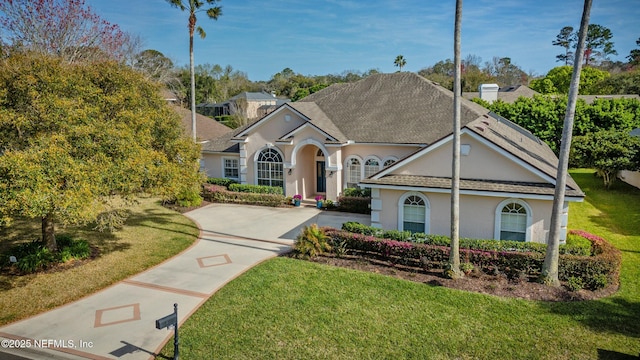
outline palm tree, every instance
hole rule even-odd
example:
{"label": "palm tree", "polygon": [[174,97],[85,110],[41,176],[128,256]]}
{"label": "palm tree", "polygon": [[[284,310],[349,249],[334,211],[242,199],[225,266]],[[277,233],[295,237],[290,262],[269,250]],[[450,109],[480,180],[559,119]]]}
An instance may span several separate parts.
{"label": "palm tree", "polygon": [[[214,6],[219,0],[166,0],[171,5],[183,11],[188,10],[189,14],[188,26],[189,32],[190,70],[191,106],[192,126],[192,135],[195,142],[196,138],[196,117],[195,94],[195,77],[194,54],[194,45],[193,40],[194,36],[194,32],[198,32],[199,36],[203,39],[207,36],[203,29],[199,26],[196,27],[196,13],[201,12],[205,12],[210,19],[216,20],[223,14],[220,6]],[[205,9],[200,9],[205,5],[212,5],[212,7]]]}
{"label": "palm tree", "polygon": [[399,71],[401,72],[403,67],[406,65],[406,61],[403,55],[398,55],[395,60],[394,63],[395,66],[399,67],[400,70]]}
{"label": "palm tree", "polygon": [[579,32],[577,48],[575,54],[574,66],[570,85],[568,103],[564,121],[560,152],[559,153],[559,161],[556,179],[554,199],[550,224],[549,238],[542,271],[542,279],[544,283],[553,286],[560,286],[558,275],[559,249],[559,240],[561,229],[561,220],[563,212],[565,194],[566,180],[568,172],[568,163],[577,98],[585,44],[590,14],[592,0],[585,0],[582,18]]}
{"label": "palm tree", "polygon": [[461,104],[460,100],[461,92],[461,61],[460,57],[462,4],[462,0],[456,0],[456,7],[454,31],[454,96],[453,147],[451,202],[451,239],[449,264],[446,275],[452,278],[461,278],[463,273],[460,270],[459,237],[459,198],[460,176],[460,135],[461,113]]}

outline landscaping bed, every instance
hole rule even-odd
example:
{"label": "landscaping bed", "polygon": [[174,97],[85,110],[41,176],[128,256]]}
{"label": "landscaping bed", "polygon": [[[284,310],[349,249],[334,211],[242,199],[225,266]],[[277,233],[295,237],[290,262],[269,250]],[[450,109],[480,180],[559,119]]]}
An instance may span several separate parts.
{"label": "landscaping bed", "polygon": [[490,275],[475,271],[461,279],[449,279],[443,276],[442,271],[426,271],[420,268],[399,265],[355,255],[344,255],[340,257],[330,254],[326,254],[313,258],[312,262],[389,276],[396,278],[436,286],[441,286],[460,290],[493,295],[503,297],[519,298],[528,300],[551,301],[572,301],[593,300],[611,295],[617,291],[617,285],[594,291],[585,290],[571,291],[565,286],[555,288],[537,282],[533,279],[509,280],[505,274]]}

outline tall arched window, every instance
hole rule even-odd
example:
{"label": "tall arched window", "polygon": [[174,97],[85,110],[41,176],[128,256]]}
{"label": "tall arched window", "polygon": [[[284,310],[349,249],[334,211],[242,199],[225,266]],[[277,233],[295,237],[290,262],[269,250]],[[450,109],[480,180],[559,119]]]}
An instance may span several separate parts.
{"label": "tall arched window", "polygon": [[357,187],[358,182],[362,179],[361,173],[361,163],[359,159],[354,157],[347,160],[346,165],[346,187],[351,188]]}
{"label": "tall arched window", "polygon": [[496,219],[498,223],[496,226],[496,238],[502,240],[527,241],[527,230],[530,224],[531,214],[527,204],[518,200],[508,200],[502,202],[498,207],[496,214]]}
{"label": "tall arched window", "polygon": [[257,164],[257,185],[263,185],[279,187],[284,187],[283,159],[279,152],[271,148],[266,148],[258,156],[256,164]]}
{"label": "tall arched window", "polygon": [[370,158],[372,159],[367,159],[364,165],[364,177],[367,178],[378,172],[380,170],[379,161],[376,159]]}
{"label": "tall arched window", "polygon": [[399,224],[401,224],[400,230],[410,231],[413,233],[421,232],[426,233],[428,232],[428,203],[425,197],[418,193],[408,193],[400,198],[399,209]]}

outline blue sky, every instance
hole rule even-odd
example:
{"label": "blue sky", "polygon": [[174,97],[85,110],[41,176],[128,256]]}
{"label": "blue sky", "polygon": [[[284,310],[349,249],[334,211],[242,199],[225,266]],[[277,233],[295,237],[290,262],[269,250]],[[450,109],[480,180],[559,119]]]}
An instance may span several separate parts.
{"label": "blue sky", "polygon": [[[396,56],[402,54],[408,62],[404,70],[416,72],[441,60],[453,57],[454,0],[224,0],[220,2],[224,13],[216,22],[201,14],[197,22],[207,33],[206,39],[195,38],[195,64],[221,64],[245,72],[252,81],[267,80],[286,67],[305,75],[339,74],[346,70],[366,71],[373,68],[383,72],[396,72],[393,62]],[[468,0],[463,3],[462,48],[463,57],[469,54],[481,56],[483,63],[495,57],[508,57],[525,71],[542,75],[559,64],[554,57],[563,50],[551,44],[563,26],[579,27],[583,4],[582,0]],[[97,14],[128,32],[139,35],[144,40],[144,48],[159,50],[179,66],[187,66],[189,61],[187,20],[188,14],[172,7],[165,0],[85,0]],[[618,55],[611,59],[624,61],[640,35],[640,0],[593,0],[590,22],[610,28]]]}

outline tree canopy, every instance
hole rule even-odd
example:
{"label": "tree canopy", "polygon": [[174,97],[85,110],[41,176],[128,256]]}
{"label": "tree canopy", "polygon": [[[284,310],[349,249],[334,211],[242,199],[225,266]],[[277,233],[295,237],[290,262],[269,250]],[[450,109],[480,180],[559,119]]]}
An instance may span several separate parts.
{"label": "tree canopy", "polygon": [[603,179],[605,187],[608,188],[613,184],[619,171],[622,170],[640,171],[640,138],[630,135],[627,131],[601,130],[576,138],[571,151],[571,162],[573,166],[595,168],[598,173]]}
{"label": "tree canopy", "polygon": [[0,27],[4,32],[5,41],[14,48],[39,52],[50,55],[61,57],[69,62],[98,60],[108,58],[118,60],[123,60],[130,55],[132,45],[136,40],[129,34],[121,30],[118,25],[112,24],[95,14],[90,7],[86,6],[84,0],[12,0],[10,1],[0,1]]}
{"label": "tree canopy", "polygon": [[[479,99],[474,100],[494,112],[512,121],[528,130],[545,142],[556,152],[560,147],[562,126],[567,104],[567,96],[545,96],[539,95],[532,98],[521,97],[511,104],[499,100],[490,104]],[[636,99],[596,99],[593,103],[588,104],[582,100],[577,101],[575,113],[575,123],[573,129],[573,136],[581,136],[593,132],[612,129],[621,132],[628,132],[640,126],[640,102]]]}
{"label": "tree canopy", "polygon": [[[571,77],[573,70],[572,66],[559,66],[550,70],[544,78],[531,80],[529,87],[543,94],[568,94]],[[601,94],[599,86],[600,83],[611,75],[606,71],[591,67],[586,67],[582,69],[580,77],[579,95],[592,95]]]}
{"label": "tree canopy", "polygon": [[89,64],[70,64],[60,59],[40,55],[16,53],[0,61],[0,172],[0,215],[5,223],[18,216],[43,219],[43,240],[55,251],[54,224],[82,224],[97,220],[100,216],[113,211],[112,200],[147,193],[170,199],[181,193],[196,190],[200,179],[197,163],[200,148],[184,136],[179,117],[161,97],[157,86],[126,66],[113,62],[97,62]]}

